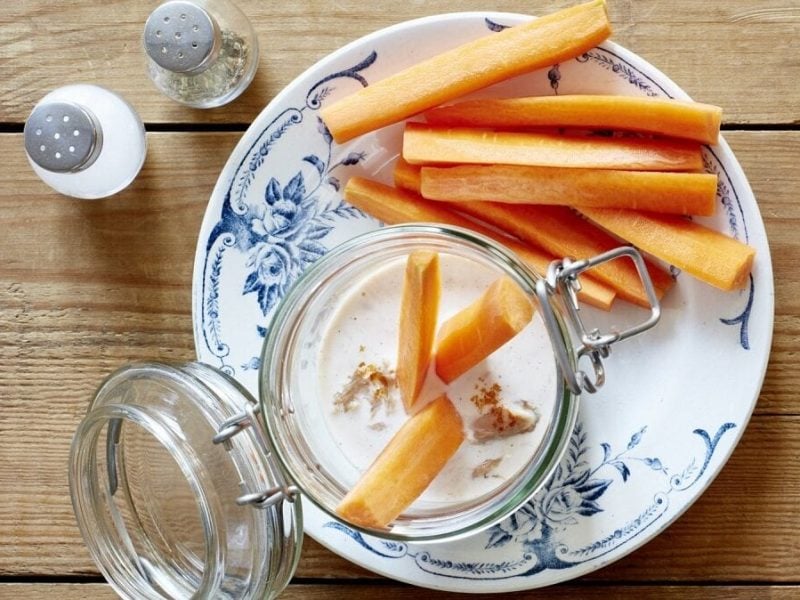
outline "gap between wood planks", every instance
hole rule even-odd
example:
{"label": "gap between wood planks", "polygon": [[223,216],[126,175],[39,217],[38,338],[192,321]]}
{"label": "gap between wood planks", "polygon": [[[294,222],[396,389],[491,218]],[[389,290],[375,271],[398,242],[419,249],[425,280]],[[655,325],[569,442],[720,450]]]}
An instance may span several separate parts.
{"label": "gap between wood planks", "polygon": [[[214,132],[245,132],[249,127],[250,123],[145,123],[145,130],[150,133],[174,133],[197,132],[203,133]],[[800,131],[800,121],[789,123],[724,123],[720,126],[722,131],[751,131],[755,132],[762,131]],[[0,122],[0,134],[6,133],[13,134],[23,133],[25,123],[11,122]]]}

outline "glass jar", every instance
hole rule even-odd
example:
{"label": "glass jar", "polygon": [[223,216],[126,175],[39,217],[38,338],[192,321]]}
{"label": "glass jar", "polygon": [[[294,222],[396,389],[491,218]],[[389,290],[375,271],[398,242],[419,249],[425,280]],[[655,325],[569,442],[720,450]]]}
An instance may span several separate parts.
{"label": "glass jar", "polygon": [[157,7],[150,15],[145,24],[143,43],[147,61],[148,74],[158,89],[173,100],[197,108],[209,108],[221,106],[235,99],[248,87],[256,72],[258,63],[258,44],[256,35],[248,19],[233,3],[226,0],[172,0]]}
{"label": "glass jar", "polygon": [[222,443],[214,443],[214,437],[227,421],[255,404],[247,392],[224,374],[198,362],[177,366],[154,363],[130,365],[114,373],[102,383],[74,437],[71,453],[70,487],[74,509],[81,532],[99,569],[122,598],[272,598],[288,584],[298,559],[302,543],[302,514],[299,502],[278,503],[258,510],[236,501],[254,492],[286,485],[282,475],[269,460],[253,427]]}
{"label": "glass jar", "polygon": [[89,84],[74,84],[61,87],[47,94],[34,108],[25,125],[24,132],[25,149],[30,163],[37,175],[52,188],[62,194],[83,199],[96,199],[113,195],[128,186],[136,177],[144,163],[146,152],[146,141],[144,125],[135,110],[119,95],[103,87]]}
{"label": "glass jar", "polygon": [[[551,299],[556,287],[569,295],[578,273],[598,262],[554,265],[546,279],[535,275],[514,255],[488,238],[460,229],[426,225],[386,227],[352,239],[330,251],[302,275],[278,306],[264,342],[259,383],[259,405],[232,379],[209,366],[196,363],[175,367],[157,364],[131,365],[110,376],[99,388],[75,436],[71,454],[70,486],[78,522],[92,555],[117,592],[126,598],[271,597],[285,587],[297,563],[302,527],[301,504],[308,500],[337,520],[336,508],[363,470],[330,425],[332,399],[320,393],[327,335],[337,328],[342,307],[366,290],[361,285],[404,262],[411,251],[423,249],[440,253],[443,278],[449,260],[468,266],[458,271],[466,284],[482,273],[513,280],[538,309],[531,325],[531,352],[520,360],[530,368],[525,381],[544,381],[549,409],[542,412],[537,445],[524,449],[523,463],[488,491],[446,500],[425,501],[423,496],[385,528],[370,529],[347,525],[381,538],[418,542],[448,541],[480,531],[511,515],[545,483],[566,449],[577,418],[579,391],[574,382],[592,386],[591,377],[576,369],[580,354],[589,356],[594,367],[601,360],[590,350],[573,351],[565,319],[572,322],[574,314]],[[652,323],[658,319],[658,304],[648,278],[644,278],[654,304]],[[374,343],[377,333],[365,330],[364,339]],[[588,337],[608,343],[597,331]],[[625,332],[611,335],[617,340],[629,335]],[[569,325],[583,331],[581,320]],[[595,368],[595,385],[603,375]],[[358,354],[359,347],[341,350]]]}

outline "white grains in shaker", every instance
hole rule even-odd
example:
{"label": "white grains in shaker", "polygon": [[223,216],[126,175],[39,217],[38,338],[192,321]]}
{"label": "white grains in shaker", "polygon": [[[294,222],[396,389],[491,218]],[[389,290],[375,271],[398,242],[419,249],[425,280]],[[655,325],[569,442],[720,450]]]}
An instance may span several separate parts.
{"label": "white grains in shaker", "polygon": [[137,113],[123,98],[107,89],[96,85],[77,84],[60,87],[46,95],[34,108],[25,125],[24,132],[25,149],[33,169],[42,180],[59,193],[81,199],[96,199],[113,195],[128,186],[140,171],[146,155],[146,142],[144,126]]}

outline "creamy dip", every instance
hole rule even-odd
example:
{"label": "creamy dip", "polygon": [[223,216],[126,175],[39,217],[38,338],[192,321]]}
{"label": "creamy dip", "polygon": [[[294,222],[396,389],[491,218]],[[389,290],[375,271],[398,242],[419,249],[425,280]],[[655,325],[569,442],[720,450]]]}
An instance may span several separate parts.
{"label": "creamy dip", "polygon": [[[523,468],[542,441],[553,412],[556,392],[555,363],[546,331],[540,318],[535,314],[533,322],[509,342],[448,386],[437,378],[432,364],[418,403],[427,403],[445,391],[462,416],[467,438],[455,455],[412,507],[434,508],[442,503],[469,501],[489,493]],[[319,346],[318,369],[319,398],[330,434],[356,472],[365,471],[407,418],[396,385],[389,385],[387,398],[380,392],[382,380],[363,387],[351,397],[344,410],[341,402],[343,391],[353,391],[352,379],[359,367],[393,377],[397,354],[399,313],[406,258],[399,258],[388,263],[360,281],[345,295],[330,319]],[[440,254],[442,290],[439,314],[439,325],[479,297],[500,274],[479,262],[454,255]],[[487,409],[476,406],[494,398],[525,418],[539,419],[529,432],[479,442],[472,426]]]}

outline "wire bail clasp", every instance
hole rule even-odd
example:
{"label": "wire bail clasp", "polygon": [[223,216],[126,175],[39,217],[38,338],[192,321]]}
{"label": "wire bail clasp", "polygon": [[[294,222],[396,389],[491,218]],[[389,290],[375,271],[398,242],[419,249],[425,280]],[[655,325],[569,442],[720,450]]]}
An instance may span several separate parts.
{"label": "wire bail clasp", "polygon": [[211,441],[215,444],[229,444],[231,439],[247,428],[251,428],[259,444],[265,451],[268,461],[268,466],[272,476],[277,484],[263,491],[247,493],[235,499],[238,505],[251,505],[257,508],[265,509],[285,501],[293,503],[299,492],[298,488],[288,482],[281,471],[272,463],[273,459],[266,437],[257,420],[257,415],[260,411],[260,405],[247,404],[243,412],[234,416],[223,423]]}
{"label": "wire bail clasp", "polygon": [[[661,307],[644,260],[639,251],[632,247],[623,246],[587,259],[574,261],[568,258],[554,261],[549,265],[546,276],[536,282],[535,289],[542,313],[554,350],[559,368],[570,390],[578,395],[583,391],[594,393],[606,382],[603,360],[609,356],[612,344],[630,338],[654,327],[660,319]],[[650,305],[650,315],[646,320],[620,332],[601,333],[597,328],[588,331],[580,315],[580,305],[577,294],[580,289],[578,275],[599,265],[623,257],[629,257],[635,265]],[[576,352],[576,366],[571,365],[552,303],[557,296],[565,306],[568,323],[573,333],[577,335],[579,342]],[[583,356],[589,357],[594,377],[590,376],[580,369],[580,361]]]}

